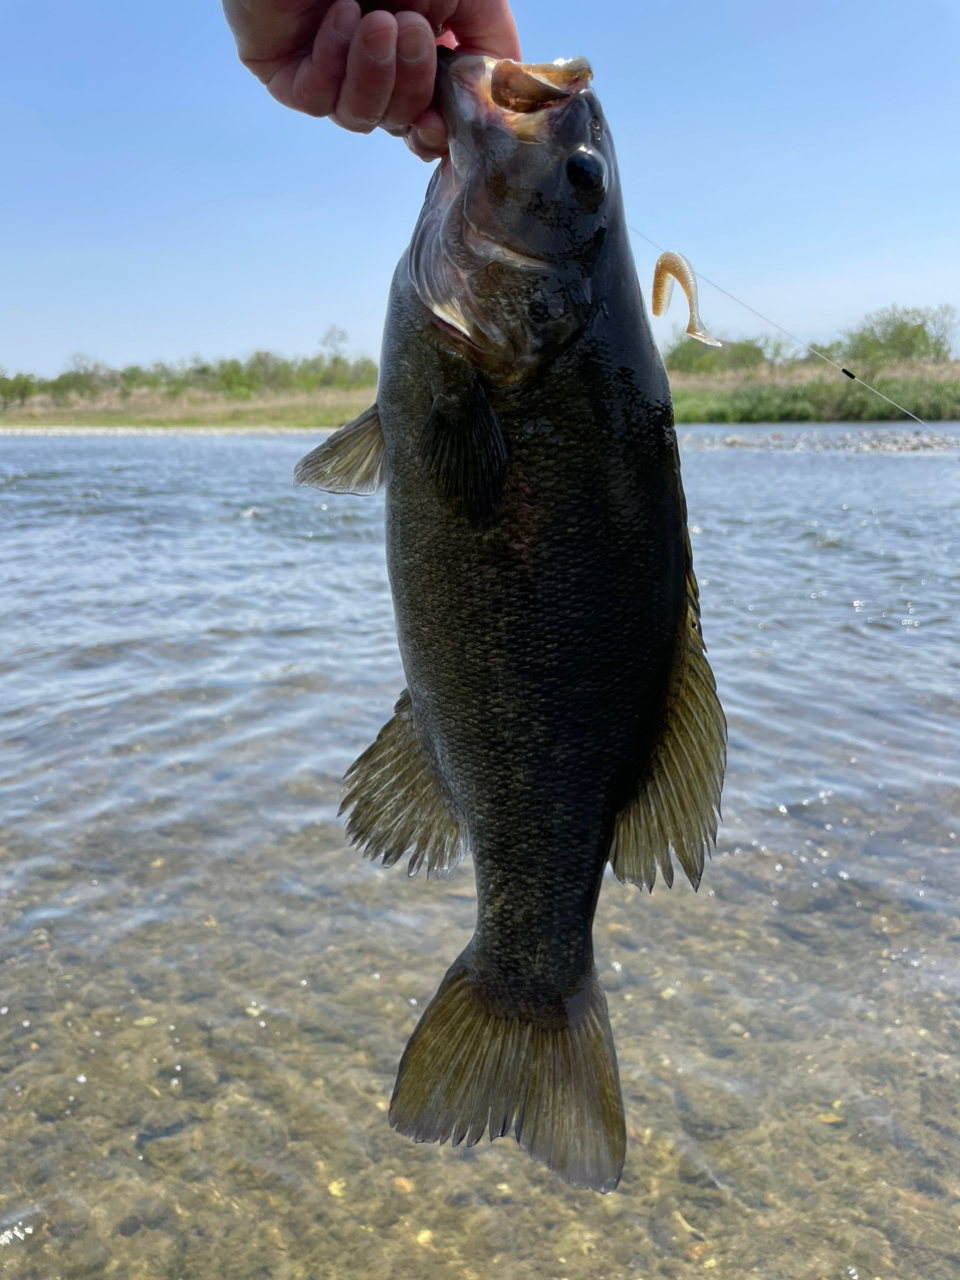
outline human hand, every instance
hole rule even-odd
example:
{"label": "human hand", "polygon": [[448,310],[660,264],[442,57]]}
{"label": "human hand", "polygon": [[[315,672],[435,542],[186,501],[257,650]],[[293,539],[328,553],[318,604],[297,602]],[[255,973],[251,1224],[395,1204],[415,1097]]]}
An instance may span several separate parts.
{"label": "human hand", "polygon": [[223,0],[224,12],[235,36],[241,60],[282,104],[315,116],[328,116],[347,130],[366,133],[379,126],[404,137],[412,150],[425,159],[433,159],[447,150],[446,128],[440,114],[432,107],[438,43],[470,52],[520,59],[519,42],[507,0],[340,0]]}

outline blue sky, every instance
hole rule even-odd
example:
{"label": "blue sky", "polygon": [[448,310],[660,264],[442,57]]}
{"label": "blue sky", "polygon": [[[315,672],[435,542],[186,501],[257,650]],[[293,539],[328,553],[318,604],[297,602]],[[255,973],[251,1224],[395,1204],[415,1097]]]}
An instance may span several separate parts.
{"label": "blue sky", "polygon": [[[392,137],[356,137],[280,108],[240,66],[216,0],[171,0],[159,7],[109,0],[0,0],[0,183],[0,366],[53,375],[77,352],[114,364],[245,354],[262,347],[288,355],[311,353],[331,323],[348,330],[350,351],[377,355],[389,278],[415,221],[430,170]],[[687,254],[696,268],[803,338],[826,339],[881,305],[960,303],[960,0],[857,0],[789,6],[750,0],[585,4],[559,0],[516,0],[515,11],[528,60],[587,54],[617,143],[629,221],[659,243]],[[762,332],[760,321],[704,285],[701,310],[709,327],[732,336]],[[634,245],[642,286],[648,291],[656,251],[641,240]],[[682,313],[679,298],[657,332],[668,337]]]}

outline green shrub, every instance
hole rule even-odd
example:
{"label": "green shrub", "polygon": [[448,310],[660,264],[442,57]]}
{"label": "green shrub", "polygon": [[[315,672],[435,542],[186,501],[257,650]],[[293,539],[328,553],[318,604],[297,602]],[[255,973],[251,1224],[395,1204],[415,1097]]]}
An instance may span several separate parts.
{"label": "green shrub", "polygon": [[944,304],[938,307],[914,308],[891,306],[868,315],[860,325],[846,332],[840,345],[843,358],[851,364],[859,363],[867,367],[876,368],[889,363],[920,362],[941,363],[950,360],[952,353],[951,334],[956,329],[959,317],[955,307]]}
{"label": "green shrub", "polygon": [[116,392],[125,400],[138,390],[154,391],[174,399],[192,390],[247,401],[261,395],[332,388],[343,389],[376,385],[377,363],[365,356],[352,360],[345,356],[340,345],[347,336],[339,329],[324,340],[329,350],[310,357],[289,359],[267,351],[257,351],[245,360],[233,359],[206,361],[196,356],[190,363],[167,364],[159,361],[149,366],[130,365],[118,370],[80,356],[74,358],[71,368],[49,381],[25,373],[9,378],[0,370],[0,405],[4,409],[16,399],[23,405],[29,396],[45,392],[59,405],[75,398],[94,402],[107,392]]}
{"label": "green shrub", "polygon": [[[704,393],[677,389],[673,394],[675,419],[680,424],[699,422],[731,423],[837,421],[903,421],[905,414],[862,386],[839,376],[835,379],[799,384],[755,384]],[[960,420],[960,381],[936,381],[900,378],[877,380],[877,389],[926,422]]]}

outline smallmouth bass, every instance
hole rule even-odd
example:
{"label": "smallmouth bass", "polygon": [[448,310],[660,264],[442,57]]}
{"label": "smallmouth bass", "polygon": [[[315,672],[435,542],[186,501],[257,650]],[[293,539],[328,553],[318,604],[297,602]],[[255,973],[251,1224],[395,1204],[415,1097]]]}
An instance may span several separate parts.
{"label": "smallmouth bass", "polygon": [[469,849],[475,865],[479,907],[474,938],[449,970],[403,1053],[390,1110],[390,1123],[416,1141],[474,1142],[513,1132],[521,1146],[571,1184],[604,1192],[617,1186],[625,1157],[625,1124],[611,1026],[593,958],[592,924],[606,862],[620,879],[652,888],[658,870],[672,884],[672,854],[696,887],[716,829],[727,732],[703,646],[668,382],[646,318],[630,249],[613,146],[585,59],[530,66],[480,56],[446,55],[439,68],[437,99],[449,127],[450,152],[432,176],[419,222],[392,281],[376,404],[301,461],[296,480],[335,492],[368,492],[385,483],[387,556],[407,688],[377,740],[347,771],[344,802],[350,837],[372,858],[443,874]]}

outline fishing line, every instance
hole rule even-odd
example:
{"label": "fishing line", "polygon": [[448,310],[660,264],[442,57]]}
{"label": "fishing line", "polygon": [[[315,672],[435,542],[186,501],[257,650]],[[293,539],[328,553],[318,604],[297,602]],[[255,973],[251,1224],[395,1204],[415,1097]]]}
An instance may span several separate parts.
{"label": "fishing line", "polygon": [[[765,323],[778,330],[790,339],[796,345],[807,350],[848,378],[858,383],[924,427],[928,427],[927,423],[876,388],[867,383],[845,367],[840,365],[808,343],[803,341],[701,273],[695,272],[699,278],[759,318]],[[642,232],[628,224],[629,230],[644,240],[660,252],[665,252],[662,247]]]}

